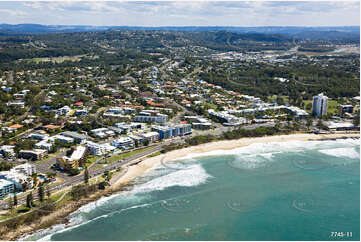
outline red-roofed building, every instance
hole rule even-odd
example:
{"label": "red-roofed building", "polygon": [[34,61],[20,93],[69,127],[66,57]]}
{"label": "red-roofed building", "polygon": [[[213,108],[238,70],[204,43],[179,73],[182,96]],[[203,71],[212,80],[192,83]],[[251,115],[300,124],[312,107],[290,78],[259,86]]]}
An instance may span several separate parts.
{"label": "red-roofed building", "polygon": [[191,102],[185,99],[184,98],[181,102],[181,104],[190,104]]}
{"label": "red-roofed building", "polygon": [[75,106],[83,106],[83,102],[79,101],[79,102],[74,103]]}
{"label": "red-roofed building", "polygon": [[165,104],[156,103],[150,100],[148,100],[147,103],[149,105],[157,107],[165,107]]}
{"label": "red-roofed building", "polygon": [[16,129],[21,128],[24,126],[20,124],[15,124],[8,127],[8,128],[12,129]]}

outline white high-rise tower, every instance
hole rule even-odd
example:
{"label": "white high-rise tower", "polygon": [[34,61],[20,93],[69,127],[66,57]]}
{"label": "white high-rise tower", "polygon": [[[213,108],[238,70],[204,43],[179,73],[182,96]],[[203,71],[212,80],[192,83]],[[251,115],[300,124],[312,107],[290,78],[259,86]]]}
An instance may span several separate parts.
{"label": "white high-rise tower", "polygon": [[313,115],[318,116],[326,115],[327,113],[327,111],[328,97],[323,95],[323,93],[321,93],[316,96],[313,96],[312,113]]}

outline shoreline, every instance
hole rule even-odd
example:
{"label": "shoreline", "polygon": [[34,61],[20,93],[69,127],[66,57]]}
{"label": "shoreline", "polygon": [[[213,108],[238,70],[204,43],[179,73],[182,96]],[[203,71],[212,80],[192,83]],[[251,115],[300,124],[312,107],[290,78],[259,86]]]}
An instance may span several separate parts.
{"label": "shoreline", "polygon": [[[260,137],[248,137],[235,140],[225,140],[212,142],[175,150],[152,157],[146,158],[135,165],[125,166],[123,171],[121,171],[122,175],[118,174],[110,186],[104,190],[100,190],[86,199],[81,199],[78,201],[73,201],[61,208],[48,215],[41,218],[39,222],[29,225],[22,225],[17,229],[13,231],[10,231],[4,235],[6,240],[16,240],[20,238],[24,238],[25,235],[31,235],[40,230],[49,228],[54,225],[59,224],[56,220],[65,218],[70,214],[76,211],[83,206],[102,198],[118,192],[122,190],[122,187],[127,186],[136,178],[142,175],[150,169],[164,162],[179,160],[190,157],[190,155],[203,156],[207,153],[212,152],[231,150],[252,145],[250,144],[261,143],[283,142],[292,141],[316,141],[342,139],[353,138],[360,138],[360,133],[324,134],[314,134],[300,133],[298,134],[280,135]],[[41,228],[37,227],[40,223]]]}
{"label": "shoreline", "polygon": [[203,156],[210,152],[231,150],[248,146],[252,144],[259,143],[284,142],[293,141],[316,141],[340,139],[351,138],[360,138],[360,133],[324,134],[313,134],[301,133],[299,134],[280,135],[260,137],[248,137],[235,140],[225,140],[212,142],[175,150],[153,157],[146,159],[136,165],[128,167],[128,171],[114,183],[115,186],[124,185],[128,183],[137,177],[143,174],[153,167],[163,162],[179,160],[190,157],[190,155]]}

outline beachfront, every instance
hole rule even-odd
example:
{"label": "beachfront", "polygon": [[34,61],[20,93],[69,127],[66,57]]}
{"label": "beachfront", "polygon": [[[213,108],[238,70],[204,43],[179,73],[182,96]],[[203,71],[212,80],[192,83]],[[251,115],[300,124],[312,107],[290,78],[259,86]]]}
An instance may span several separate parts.
{"label": "beachfront", "polygon": [[238,148],[243,147],[256,143],[282,142],[295,141],[306,141],[330,139],[353,138],[360,138],[360,133],[347,133],[339,134],[296,134],[272,136],[261,137],[251,138],[243,138],[236,140],[227,140],[208,143],[168,152],[168,153],[146,159],[134,166],[130,166],[127,172],[114,183],[114,186],[124,185],[131,181],[136,177],[141,175],[149,169],[162,162],[166,162],[178,160],[198,156],[202,156],[202,154],[209,152],[217,152],[223,150],[230,150]]}
{"label": "beachfront", "polygon": [[[88,203],[99,199],[106,194],[119,191],[121,187],[128,184],[137,177],[142,175],[150,169],[162,163],[211,154],[222,154],[222,151],[229,151],[234,149],[248,146],[252,144],[259,143],[284,142],[293,141],[310,141],[349,138],[359,138],[359,134],[355,133],[356,134],[329,134],[325,135],[305,134],[297,134],[249,138],[243,138],[236,140],[227,140],[208,143],[172,151],[154,157],[148,158],[134,165],[129,166],[118,175],[115,176],[112,182],[112,186],[107,188],[106,190],[93,195],[87,199],[80,201],[76,204],[70,203],[65,207],[41,219],[41,224],[51,221],[55,221],[56,218],[60,217],[65,218],[66,216],[80,207]],[[10,232],[8,239],[13,239],[24,233],[30,233],[38,229],[36,224],[33,226],[29,226],[23,227],[17,231]]]}

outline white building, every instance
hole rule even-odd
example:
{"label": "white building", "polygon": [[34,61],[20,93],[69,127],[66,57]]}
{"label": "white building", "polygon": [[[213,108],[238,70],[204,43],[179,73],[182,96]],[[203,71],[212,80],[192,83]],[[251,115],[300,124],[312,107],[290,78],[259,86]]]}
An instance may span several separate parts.
{"label": "white building", "polygon": [[10,171],[18,173],[26,174],[24,175],[30,176],[35,173],[36,173],[36,166],[32,164],[26,163],[19,165],[11,169]]}
{"label": "white building", "polygon": [[14,150],[15,146],[11,145],[4,145],[0,147],[0,154],[4,155],[5,156],[7,155],[13,157],[11,156],[15,156],[15,152]]}
{"label": "white building", "polygon": [[123,114],[123,109],[120,107],[112,107],[107,110],[108,113],[119,114]]}
{"label": "white building", "polygon": [[166,121],[167,123],[168,115],[164,114],[151,115],[150,113],[142,112],[141,115],[137,115],[134,117],[134,121],[137,122],[152,122],[164,124]]}
{"label": "white building", "polygon": [[13,193],[14,191],[14,183],[11,182],[3,179],[0,179],[0,197],[3,197],[10,193]]}
{"label": "white building", "polygon": [[90,153],[90,154],[100,156],[105,154],[116,149],[117,148],[113,146],[108,143],[100,144],[89,141],[86,142],[86,147],[89,149]]}
{"label": "white building", "polygon": [[147,133],[141,134],[140,137],[142,137],[143,140],[149,140],[149,142],[154,143],[152,142],[157,142],[159,139],[159,133],[157,132],[149,132]]}
{"label": "white building", "polygon": [[67,115],[70,111],[71,110],[69,106],[62,106],[64,107],[57,109],[59,110],[55,110],[55,113],[59,115]]}
{"label": "white building", "polygon": [[44,149],[50,151],[53,146],[54,145],[50,142],[49,141],[51,140],[43,140],[39,142],[34,145],[36,147],[34,148],[40,149]]}
{"label": "white building", "polygon": [[241,117],[237,117],[231,114],[227,111],[224,111],[216,112],[212,109],[209,109],[208,112],[210,115],[216,117],[223,125],[228,126],[235,126],[247,123],[247,121],[245,118]]}
{"label": "white building", "polygon": [[328,114],[327,113],[327,111],[328,97],[323,95],[323,93],[318,94],[320,95],[314,96],[313,97],[312,110],[312,114],[316,116],[320,116]]}
{"label": "white building", "polygon": [[11,170],[13,171],[6,171],[0,172],[0,179],[3,179],[8,181],[14,184],[16,188],[21,189],[22,189],[22,183],[23,185],[26,181],[32,188],[32,181],[31,177],[29,177],[22,173],[18,173],[18,172]]}
{"label": "white building", "polygon": [[118,148],[129,149],[129,148],[133,148],[134,146],[134,140],[129,137],[122,137],[118,139],[115,139],[112,143],[112,145]]}
{"label": "white building", "polygon": [[44,134],[34,133],[32,133],[28,135],[28,138],[33,139],[39,140],[43,140],[48,138],[48,136]]}
{"label": "white building", "polygon": [[108,136],[109,134],[106,133],[111,130],[107,129],[109,128],[100,128],[96,129],[90,130],[90,133],[94,136],[99,138],[103,138]]}
{"label": "white building", "polygon": [[74,139],[70,137],[68,137],[61,135],[55,135],[57,136],[53,136],[52,139],[57,140],[63,143],[69,144],[74,142]]}
{"label": "white building", "polygon": [[72,160],[78,160],[82,159],[85,155],[86,153],[86,149],[88,149],[84,146],[77,146],[75,150],[73,152],[70,158]]}

